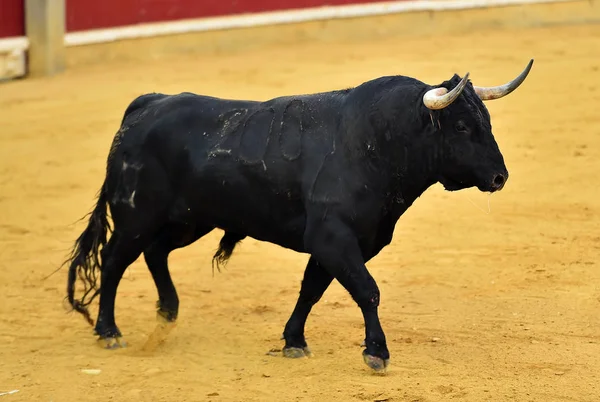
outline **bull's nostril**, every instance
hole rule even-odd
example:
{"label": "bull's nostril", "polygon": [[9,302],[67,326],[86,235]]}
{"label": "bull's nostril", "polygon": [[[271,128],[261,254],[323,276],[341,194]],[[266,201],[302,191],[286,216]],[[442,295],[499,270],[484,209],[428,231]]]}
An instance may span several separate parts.
{"label": "bull's nostril", "polygon": [[503,175],[499,174],[497,175],[496,175],[493,181],[494,186],[498,188],[503,186],[505,182],[505,178]]}

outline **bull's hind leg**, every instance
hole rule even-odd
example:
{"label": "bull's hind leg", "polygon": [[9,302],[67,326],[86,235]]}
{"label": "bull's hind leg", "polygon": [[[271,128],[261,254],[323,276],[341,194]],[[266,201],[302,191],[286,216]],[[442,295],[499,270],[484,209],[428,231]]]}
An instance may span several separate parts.
{"label": "bull's hind leg", "polygon": [[152,241],[165,220],[172,197],[168,180],[162,167],[157,161],[146,155],[143,158],[139,155],[133,156],[124,151],[112,156],[112,161],[109,165],[107,176],[107,193],[111,195],[109,201],[114,227],[114,232],[102,253],[102,264],[100,302],[96,332],[105,347],[111,348],[122,346],[121,334],[115,323],[114,311],[117,289],[124,272],[141,254]]}
{"label": "bull's hind leg", "polygon": [[153,349],[166,338],[175,326],[178,314],[179,304],[178,296],[168,268],[168,256],[174,249],[185,247],[212,231],[214,227],[200,227],[184,224],[170,224],[159,231],[155,239],[144,251],[144,257],[153,278],[158,293],[157,312],[157,326],[144,345],[145,350]]}
{"label": "bull's hind leg", "polygon": [[296,358],[312,355],[305,340],[304,331],[307,318],[312,308],[320,299],[334,278],[328,271],[321,267],[315,259],[311,257],[307,265],[304,275],[298,300],[293,312],[285,327],[284,333],[285,345],[283,351],[284,357]]}
{"label": "bull's hind leg", "polygon": [[[162,230],[154,241],[144,252],[146,261],[154,279],[159,295],[157,318],[158,322],[157,326],[142,349],[149,351],[165,340],[169,333],[174,329],[178,315],[179,301],[176,290],[171,278],[168,268],[168,255],[173,250],[187,246],[212,231],[214,227],[199,226],[195,227],[183,224],[172,224]],[[246,237],[232,232],[226,232],[221,240],[217,251],[213,257],[213,269],[215,262],[217,266],[227,262],[238,242]]]}
{"label": "bull's hind leg", "polygon": [[142,237],[131,236],[115,230],[106,246],[102,251],[103,266],[101,276],[101,288],[98,317],[95,328],[96,335],[99,335],[99,342],[102,347],[111,349],[125,346],[121,333],[116,324],[114,312],[117,289],[121,279],[127,267],[137,259],[143,250],[144,246]]}
{"label": "bull's hind leg", "polygon": [[200,227],[184,224],[171,224],[160,231],[154,240],[144,251],[144,257],[154,281],[158,294],[157,311],[159,315],[167,321],[174,321],[177,319],[179,304],[179,299],[168,268],[168,257],[171,252],[176,249],[186,247],[213,230],[213,227]]}

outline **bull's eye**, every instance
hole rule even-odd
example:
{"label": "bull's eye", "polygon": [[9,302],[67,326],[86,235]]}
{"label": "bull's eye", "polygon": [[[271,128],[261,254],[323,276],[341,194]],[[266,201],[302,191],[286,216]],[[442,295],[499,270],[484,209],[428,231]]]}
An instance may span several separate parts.
{"label": "bull's eye", "polygon": [[470,130],[465,123],[461,120],[455,124],[455,129],[458,133],[469,134],[470,132]]}

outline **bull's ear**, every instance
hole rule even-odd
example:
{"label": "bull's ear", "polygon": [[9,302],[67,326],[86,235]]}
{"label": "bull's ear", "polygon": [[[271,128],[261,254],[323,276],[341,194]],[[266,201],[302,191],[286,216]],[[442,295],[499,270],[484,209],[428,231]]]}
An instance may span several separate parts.
{"label": "bull's ear", "polygon": [[446,88],[435,88],[428,91],[424,94],[423,98],[423,102],[425,106],[429,109],[433,110],[437,110],[442,109],[448,106],[454,102],[462,92],[468,82],[469,73],[467,72],[458,85],[449,92]]}
{"label": "bull's ear", "polygon": [[528,75],[531,69],[534,60],[532,58],[527,66],[518,77],[511,81],[503,85],[492,87],[479,87],[475,86],[473,87],[476,93],[482,101],[497,99],[501,98],[511,93],[521,85]]}

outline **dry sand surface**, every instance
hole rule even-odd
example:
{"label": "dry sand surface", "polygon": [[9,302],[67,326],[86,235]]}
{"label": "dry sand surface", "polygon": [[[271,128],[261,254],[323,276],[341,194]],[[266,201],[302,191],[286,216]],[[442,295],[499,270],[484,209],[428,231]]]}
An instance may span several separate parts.
{"label": "dry sand surface", "polygon": [[[231,54],[173,54],[140,64],[133,59],[75,66],[57,77],[1,83],[0,89],[0,392],[18,389],[16,394],[1,396],[1,401],[378,401],[600,401],[600,200],[598,196],[600,165],[600,25],[475,33],[443,37],[269,46]],[[360,311],[340,285],[334,282],[309,318],[306,337],[315,355],[312,359],[289,360],[268,351],[282,347],[281,331],[294,306],[307,257],[275,246],[246,239],[223,272],[211,276],[211,257],[221,233],[217,231],[171,256],[171,271],[181,299],[180,322],[164,343],[149,351],[141,350],[155,326],[156,290],[141,257],[126,273],[117,297],[117,321],[130,347],[112,352],[97,348],[91,327],[77,314],[68,314],[64,306],[66,270],[44,279],[60,265],[85,223],[78,220],[91,209],[103,177],[107,152],[125,107],[138,93],[191,91],[217,96],[255,99],[348,87],[381,75],[406,74],[434,84],[468,70],[477,85],[497,85],[515,77],[533,56],[536,60],[528,81],[509,97],[488,103],[494,130],[511,175],[505,190],[490,197],[475,190],[447,193],[438,185],[427,191],[401,219],[392,244],[368,264],[382,291],[380,315],[393,357],[387,375],[372,375],[360,356],[364,331]]]}

